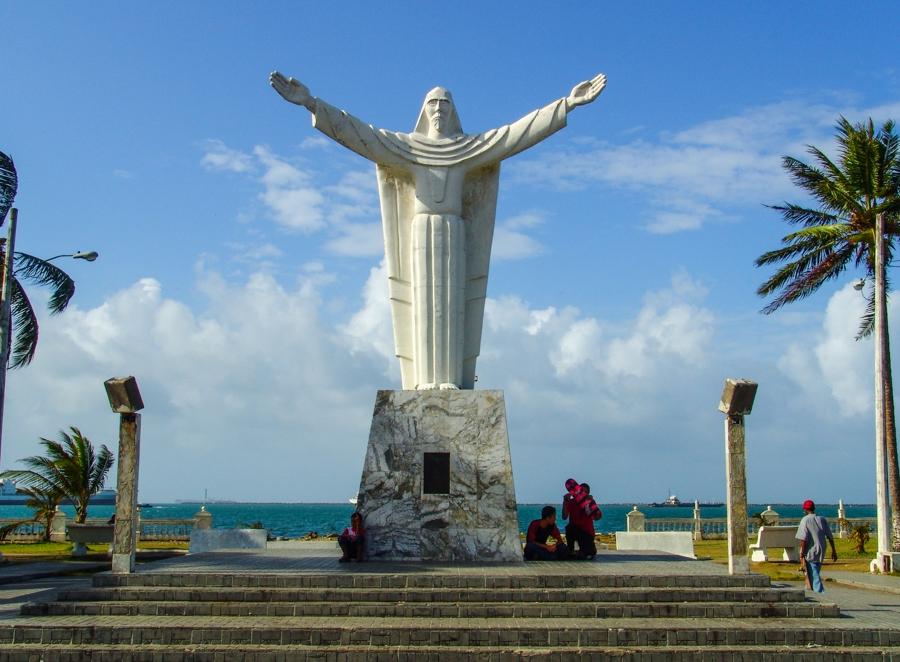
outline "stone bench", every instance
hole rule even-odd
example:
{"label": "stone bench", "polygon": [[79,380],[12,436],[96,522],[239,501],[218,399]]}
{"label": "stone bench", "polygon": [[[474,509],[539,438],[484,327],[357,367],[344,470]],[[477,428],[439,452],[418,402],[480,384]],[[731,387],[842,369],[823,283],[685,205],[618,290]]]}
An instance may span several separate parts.
{"label": "stone bench", "polygon": [[783,548],[783,560],[787,561],[798,562],[800,541],[795,538],[797,527],[793,526],[763,526],[759,528],[757,542],[750,546],[751,562],[761,562],[768,561],[768,549]]}
{"label": "stone bench", "polygon": [[74,543],[73,556],[82,556],[87,553],[86,544],[100,544],[98,543],[112,544],[114,536],[114,524],[79,524],[73,523],[68,525],[66,530],[69,539]]}

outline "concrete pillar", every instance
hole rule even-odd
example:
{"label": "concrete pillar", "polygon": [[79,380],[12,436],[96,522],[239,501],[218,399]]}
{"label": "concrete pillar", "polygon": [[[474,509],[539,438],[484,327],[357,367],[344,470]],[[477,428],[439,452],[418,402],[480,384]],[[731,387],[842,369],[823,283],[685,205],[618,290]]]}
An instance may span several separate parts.
{"label": "concrete pillar", "polygon": [[695,500],[693,515],[693,537],[694,541],[701,541],[703,538],[701,514],[701,511],[698,500]]}
{"label": "concrete pillar", "polygon": [[725,384],[718,408],[725,416],[726,495],[729,574],[749,574],[747,516],[747,498],[745,468],[746,466],[744,417],[751,413],[758,385],[750,380],[727,378]]}
{"label": "concrete pillar", "polygon": [[194,515],[194,528],[199,530],[212,529],[212,515],[206,510],[205,505]]}
{"label": "concrete pillar", "polygon": [[727,514],[727,527],[729,574],[740,574],[749,573],[747,518],[747,501],[745,467],[746,466],[744,417],[740,415],[727,415],[725,421],[726,438]]}
{"label": "concrete pillar", "polygon": [[137,495],[139,466],[140,424],[140,413],[121,413],[120,421],[119,447],[117,461],[117,490],[116,513],[112,560],[112,573],[129,573],[134,571],[138,523]]}
{"label": "concrete pillar", "polygon": [[838,537],[843,539],[849,537],[850,531],[850,527],[846,517],[846,511],[842,500],[839,500],[837,518],[838,516]]}
{"label": "concrete pillar", "polygon": [[51,542],[66,542],[66,530],[67,516],[57,505],[56,511],[50,522],[50,531],[49,536]]}
{"label": "concrete pillar", "polygon": [[772,526],[776,526],[779,524],[779,520],[780,516],[778,512],[774,511],[770,505],[768,505],[766,510],[760,514],[764,525]]}
{"label": "concrete pillar", "polygon": [[627,532],[645,532],[645,515],[637,509],[636,504],[626,516],[627,522]]}

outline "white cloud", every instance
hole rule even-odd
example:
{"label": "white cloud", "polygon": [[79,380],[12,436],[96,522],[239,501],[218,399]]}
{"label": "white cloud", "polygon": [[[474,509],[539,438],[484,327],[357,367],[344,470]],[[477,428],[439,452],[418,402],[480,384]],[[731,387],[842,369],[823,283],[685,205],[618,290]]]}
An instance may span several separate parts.
{"label": "white cloud", "polygon": [[499,260],[511,260],[528,258],[541,253],[544,249],[543,245],[523,231],[538,227],[544,223],[545,217],[543,213],[538,211],[528,211],[496,224],[492,250],[492,258]]}
{"label": "white cloud", "polygon": [[[323,263],[314,261],[301,265],[299,280],[287,287],[263,272],[233,284],[214,272],[200,270],[197,289],[202,302],[193,308],[168,296],[159,280],[144,277],[90,310],[74,306],[60,316],[42,318],[41,345],[34,365],[9,374],[4,466],[35,452],[37,439],[74,423],[95,441],[114,445],[116,422],[107,405],[101,382],[114,375],[135,374],[144,396],[141,496],[148,501],[197,495],[206,486],[214,495],[239,499],[339,500],[356,489],[376,389],[399,386],[383,264],[369,272],[358,308],[340,320],[327,319],[331,275]],[[780,360],[781,369],[795,372],[787,377],[775,366],[781,345],[768,337],[754,338],[742,353],[724,353],[717,338],[718,321],[705,304],[706,290],[686,273],[676,273],[666,286],[646,294],[631,314],[614,320],[568,306],[535,308],[515,297],[488,299],[478,387],[505,389],[519,499],[534,502],[556,494],[564,477],[574,474],[601,485],[600,494],[617,500],[657,498],[668,487],[702,498],[722,498],[721,416],[715,408],[723,377],[733,373],[757,378],[762,386],[752,419],[751,488],[772,498],[795,498],[790,477],[796,462],[804,461],[819,478],[867,486],[868,461],[850,461],[858,452],[846,439],[869,429],[864,401],[853,396],[870,390],[871,345],[852,342],[857,311],[848,291],[833,298],[817,339],[808,323],[792,322],[791,335],[814,338]],[[846,416],[831,416],[822,396],[851,404]],[[865,501],[866,489],[847,487],[843,496]],[[828,385],[813,391],[797,388],[794,381]],[[815,445],[819,459],[810,460],[807,450]]]}
{"label": "white cloud", "polygon": [[116,177],[122,179],[134,179],[134,173],[128,170],[120,168],[112,170],[112,174]]}
{"label": "white cloud", "polygon": [[368,223],[366,224],[345,224],[340,229],[340,235],[330,240],[325,244],[328,251],[341,255],[359,257],[381,256],[384,250],[382,227],[380,223]]}
{"label": "white cloud", "polygon": [[645,228],[650,232],[664,234],[695,230],[707,223],[725,218],[736,205],[769,201],[776,203],[788,197],[797,197],[797,191],[781,167],[781,156],[789,154],[804,158],[807,144],[814,144],[826,148],[833,144],[833,125],[840,113],[855,121],[869,116],[885,118],[897,113],[897,103],[866,110],[794,101],[788,101],[750,108],[734,116],[709,120],[675,133],[662,132],[653,139],[639,138],[623,143],[583,140],[536,158],[525,158],[512,161],[509,169],[515,180],[534,185],[549,184],[562,191],[599,184],[634,193],[651,206]]}
{"label": "white cloud", "polygon": [[253,159],[251,155],[229,147],[220,140],[210,139],[205,141],[204,146],[205,152],[200,163],[206,168],[210,170],[226,171],[238,173],[249,172],[253,166]]}
{"label": "white cloud", "polygon": [[266,146],[255,146],[254,153],[264,167],[264,171],[261,179],[264,189],[259,196],[261,201],[269,208],[276,222],[285,228],[305,232],[313,232],[325,226],[323,207],[325,200],[323,196],[313,184],[311,175],[277,156]]}
{"label": "white cloud", "polygon": [[[284,230],[297,231],[308,234],[326,230],[331,237],[326,241],[325,248],[335,254],[358,257],[368,257],[381,254],[380,230],[368,220],[380,218],[375,176],[372,170],[338,170],[338,182],[331,184],[322,184],[323,174],[335,175],[333,169],[319,167],[315,170],[302,167],[303,159],[293,162],[277,154],[265,145],[256,145],[250,155],[233,149],[218,140],[208,140],[201,162],[207,169],[242,173],[257,180],[262,189],[258,195],[270,217]],[[244,211],[240,216],[241,222],[249,222],[253,218]],[[315,143],[303,144],[302,150],[321,147]]]}
{"label": "white cloud", "polygon": [[[819,330],[807,341],[791,343],[778,362],[779,368],[812,398],[830,401],[842,417],[871,416],[873,404],[873,374],[874,350],[871,337],[859,341],[855,339],[864,309],[864,298],[849,283],[830,297]],[[889,306],[889,321],[892,327],[900,322],[895,304]]]}

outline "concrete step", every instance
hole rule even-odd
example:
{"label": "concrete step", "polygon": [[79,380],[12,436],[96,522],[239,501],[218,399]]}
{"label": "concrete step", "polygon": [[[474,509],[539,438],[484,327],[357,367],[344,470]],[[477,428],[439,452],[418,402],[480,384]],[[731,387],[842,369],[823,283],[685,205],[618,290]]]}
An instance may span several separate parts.
{"label": "concrete step", "polygon": [[57,601],[149,601],[292,602],[309,601],[347,603],[359,600],[374,602],[508,602],[512,603],[575,602],[744,602],[804,602],[806,593],[801,589],[788,588],[722,587],[696,588],[652,588],[640,587],[606,588],[488,589],[480,588],[462,589],[403,588],[399,589],[305,588],[177,587],[157,586],[127,586],[64,590],[59,593]]}
{"label": "concrete step", "polygon": [[258,574],[206,573],[139,573],[128,575],[100,574],[93,577],[93,585],[99,587],[117,586],[222,587],[273,588],[349,588],[364,589],[387,588],[477,588],[493,589],[564,588],[681,587],[690,588],[727,587],[770,587],[768,576],[758,574],[744,575],[709,574],[693,575],[635,575],[589,574],[582,571],[584,565],[573,562],[573,574],[491,574],[489,569],[485,574],[469,573],[376,573],[358,572],[356,565],[349,570],[329,574],[321,573],[280,573]]}
{"label": "concrete step", "polygon": [[14,646],[0,645],[0,659],[12,662],[217,662],[240,660],[244,662],[280,662],[309,659],[327,662],[454,662],[460,661],[489,662],[502,662],[526,659],[551,659],[557,662],[609,659],[625,662],[719,662],[723,661],[784,662],[824,662],[828,661],[871,662],[900,659],[900,647],[861,646],[857,647],[838,646],[817,648],[787,649],[781,646],[766,646],[742,647],[723,645],[713,649],[688,646],[614,648],[593,646],[579,647],[558,646],[544,647],[481,646],[477,647],[427,645],[414,647],[396,646],[384,651],[365,646],[342,645],[332,646],[292,646],[288,652],[282,646],[204,645],[141,646],[111,645],[61,645],[19,644]]}
{"label": "concrete step", "polygon": [[22,618],[0,624],[0,644],[111,645],[184,645],[354,646],[551,647],[668,647],[673,646],[720,647],[784,646],[794,648],[875,646],[900,648],[900,630],[852,628],[841,619],[798,620],[790,619],[695,618],[688,621],[670,618],[647,619],[633,618],[588,619],[582,618],[467,618],[445,619],[322,617],[218,617],[210,618],[175,616],[61,616]]}
{"label": "concrete step", "polygon": [[812,602],[611,602],[603,603],[581,602],[544,602],[535,604],[502,602],[433,602],[311,601],[288,602],[284,601],[243,602],[173,601],[146,600],[136,601],[119,600],[100,602],[51,602],[26,604],[21,609],[22,616],[200,616],[204,617],[225,616],[232,617],[251,616],[292,617],[315,616],[415,618],[731,618],[833,618],[841,616],[837,605]]}

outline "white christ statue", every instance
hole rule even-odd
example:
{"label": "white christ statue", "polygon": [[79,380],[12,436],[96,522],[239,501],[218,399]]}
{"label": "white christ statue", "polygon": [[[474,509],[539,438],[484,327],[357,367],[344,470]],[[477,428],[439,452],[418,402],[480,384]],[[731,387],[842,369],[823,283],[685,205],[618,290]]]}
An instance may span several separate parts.
{"label": "white christ statue", "polygon": [[574,87],[569,95],[531,113],[509,125],[472,135],[464,133],[450,92],[442,87],[433,88],[426,96],[413,133],[399,133],[376,128],[310,94],[306,85],[273,71],[269,82],[285,100],[306,107],[312,114],[313,126],[334,140],[376,164],[396,355],[401,361],[402,389],[474,389],[476,360],[479,355],[501,161],[532,146],[564,127],[568,112],[597,98],[607,83],[603,73]]}

